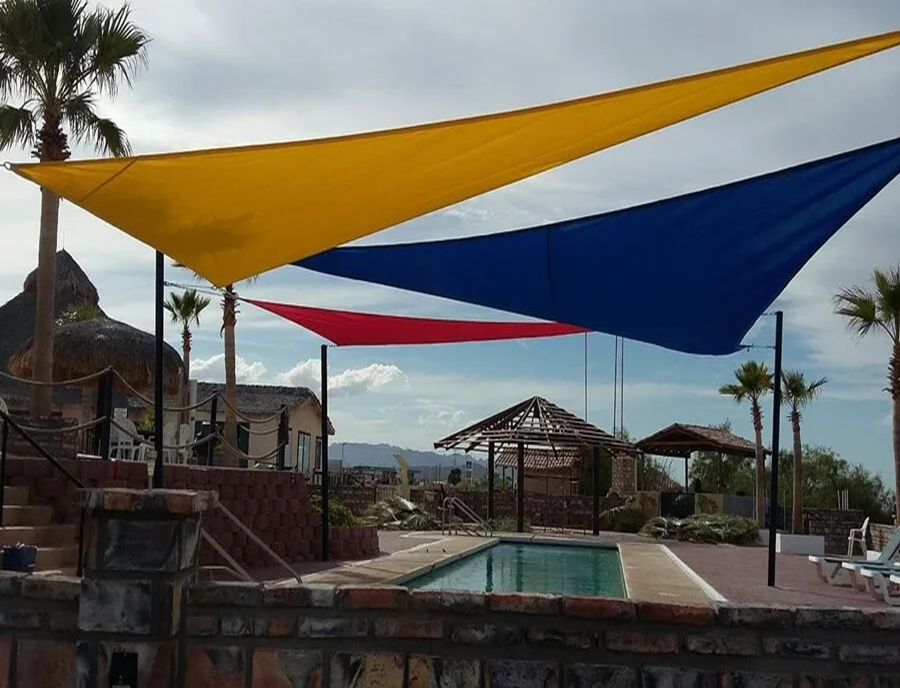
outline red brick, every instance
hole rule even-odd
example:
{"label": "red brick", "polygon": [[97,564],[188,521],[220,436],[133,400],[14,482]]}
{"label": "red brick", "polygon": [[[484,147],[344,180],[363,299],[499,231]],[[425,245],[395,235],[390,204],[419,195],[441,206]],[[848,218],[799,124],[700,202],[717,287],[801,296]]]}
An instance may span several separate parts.
{"label": "red brick", "polygon": [[405,587],[395,586],[372,587],[368,586],[355,586],[349,585],[340,587],[337,591],[337,597],[338,605],[347,609],[384,609],[401,610],[406,609],[408,598],[408,591]]}
{"label": "red brick", "polygon": [[51,500],[65,495],[65,479],[61,477],[40,478],[37,485],[37,494],[41,497],[45,499]]}
{"label": "red brick", "polygon": [[649,602],[640,602],[637,606],[637,613],[640,620],[653,622],[700,626],[711,625],[715,622],[716,615],[715,610],[709,606],[678,605]]}
{"label": "red brick", "polygon": [[271,501],[277,499],[278,495],[277,488],[275,485],[270,484],[265,486],[265,498]]}
{"label": "red brick", "polygon": [[274,501],[274,512],[278,514],[284,514],[288,513],[288,503],[286,499],[280,498]]}
{"label": "red brick", "polygon": [[560,596],[548,595],[513,593],[492,593],[489,597],[489,604],[491,611],[522,614],[558,614],[560,609]]}
{"label": "red brick", "polygon": [[31,478],[43,478],[51,475],[51,464],[43,459],[29,459],[25,461],[24,470],[24,476]]}
{"label": "red brick", "polygon": [[431,590],[416,590],[411,593],[411,604],[413,609],[432,612],[447,612],[455,614],[480,614],[486,610],[487,597],[484,593],[453,591]]}
{"label": "red brick", "polygon": [[227,501],[229,503],[229,507],[233,508],[236,495],[234,486],[229,484],[222,484],[219,489],[220,497],[223,501]]}
{"label": "red brick", "polygon": [[10,478],[25,476],[25,459],[15,458],[7,458],[7,477]]}
{"label": "red brick", "polygon": [[563,601],[563,611],[566,615],[590,619],[635,619],[635,604],[629,601],[610,597],[565,597]]}

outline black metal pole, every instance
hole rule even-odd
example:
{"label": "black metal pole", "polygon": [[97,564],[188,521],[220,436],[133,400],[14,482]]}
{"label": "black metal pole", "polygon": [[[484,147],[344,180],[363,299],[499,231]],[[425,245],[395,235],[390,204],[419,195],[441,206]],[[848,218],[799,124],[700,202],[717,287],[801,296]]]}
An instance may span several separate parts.
{"label": "black metal pole", "polygon": [[599,536],[600,528],[600,446],[594,446],[592,451],[593,467],[593,497],[592,514],[593,536]]}
{"label": "black metal pole", "polygon": [[773,384],[773,406],[771,450],[772,454],[770,496],[769,537],[768,560],[768,587],[775,587],[776,563],[776,521],[778,486],[778,458],[779,454],[781,406],[782,397],[781,390],[782,363],[783,327],[783,312],[779,310],[775,314],[776,321],[775,334],[775,354]]}
{"label": "black metal pole", "polygon": [[490,522],[494,519],[494,499],[495,465],[495,446],[493,442],[489,442],[488,447],[488,483],[487,488],[488,492],[487,499],[487,517]]}
{"label": "black metal pole", "polygon": [[328,501],[329,483],[328,460],[328,400],[327,396],[328,386],[327,345],[322,344],[320,357],[321,365],[321,434],[322,438],[321,461],[321,468],[322,484],[321,488],[322,506],[322,561],[329,561],[330,553],[328,515]]}
{"label": "black metal pole", "polygon": [[0,528],[3,524],[4,495],[6,480],[7,449],[8,435],[8,423],[5,417],[2,422],[2,437],[0,437]]}
{"label": "black metal pole", "polygon": [[517,532],[524,533],[524,500],[525,478],[525,451],[523,442],[519,442],[517,449],[517,521]]}
{"label": "black metal pole", "polygon": [[163,465],[163,437],[164,411],[163,386],[164,316],[164,255],[157,250],[156,255],[155,311],[155,370],[154,403],[155,424],[154,433],[154,443],[156,454],[152,484],[153,488],[160,489],[164,486]]}

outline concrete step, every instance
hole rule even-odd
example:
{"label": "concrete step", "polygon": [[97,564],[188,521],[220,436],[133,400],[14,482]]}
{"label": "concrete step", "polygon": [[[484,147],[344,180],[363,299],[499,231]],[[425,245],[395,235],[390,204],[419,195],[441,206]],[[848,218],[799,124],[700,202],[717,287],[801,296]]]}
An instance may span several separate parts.
{"label": "concrete step", "polygon": [[73,524],[60,524],[58,525],[26,526],[5,526],[0,529],[0,546],[13,545],[20,543],[38,546],[71,546],[77,542],[77,526]]}
{"label": "concrete step", "polygon": [[27,487],[21,486],[20,487],[6,486],[4,489],[4,497],[3,502],[4,506],[22,506],[27,505],[29,493]]}
{"label": "concrete step", "polygon": [[58,570],[73,567],[77,565],[77,556],[78,550],[77,546],[66,546],[64,547],[39,547],[36,554],[35,567],[38,570]]}
{"label": "concrete step", "polygon": [[2,522],[4,526],[25,526],[30,525],[39,526],[50,525],[53,514],[53,508],[49,506],[10,506],[4,505]]}

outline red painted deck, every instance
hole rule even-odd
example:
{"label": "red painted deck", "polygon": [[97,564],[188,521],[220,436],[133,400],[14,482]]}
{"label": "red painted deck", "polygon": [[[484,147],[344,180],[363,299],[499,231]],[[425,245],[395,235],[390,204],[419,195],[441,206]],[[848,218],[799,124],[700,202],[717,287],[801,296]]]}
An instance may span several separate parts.
{"label": "red painted deck", "polygon": [[744,547],[666,543],[678,557],[728,601],[740,603],[800,606],[873,608],[887,608],[886,603],[877,601],[867,593],[850,588],[831,586],[817,578],[815,567],[804,555],[776,555],[776,585],[773,589],[767,586],[767,549],[763,547]]}

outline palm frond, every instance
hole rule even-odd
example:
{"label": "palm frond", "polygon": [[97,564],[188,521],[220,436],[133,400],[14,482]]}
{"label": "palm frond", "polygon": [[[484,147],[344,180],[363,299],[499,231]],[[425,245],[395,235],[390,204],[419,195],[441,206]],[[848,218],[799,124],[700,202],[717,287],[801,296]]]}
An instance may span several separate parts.
{"label": "palm frond", "polygon": [[87,65],[87,73],[91,75],[99,90],[112,96],[116,95],[120,79],[131,88],[133,79],[139,70],[147,65],[147,48],[151,39],[147,34],[131,21],[131,7],[127,3],[115,10],[99,6],[93,19],[97,28],[97,36],[94,53]]}
{"label": "palm frond", "polygon": [[26,147],[33,145],[35,140],[36,124],[33,112],[26,107],[15,107],[7,105],[0,105],[0,150],[19,146]]}
{"label": "palm frond", "polygon": [[71,96],[63,105],[63,116],[69,124],[74,138],[80,142],[90,142],[99,154],[120,157],[130,155],[131,148],[124,131],[109,119],[99,117],[94,110],[95,102],[95,95],[88,91],[84,91]]}
{"label": "palm frond", "polygon": [[847,319],[847,326],[856,338],[863,338],[874,329],[884,329],[884,325],[880,320],[878,312],[877,295],[861,286],[843,287],[834,298],[834,312],[838,315]]}
{"label": "palm frond", "polygon": [[884,325],[884,329],[891,335],[895,343],[900,341],[900,266],[895,266],[886,271],[875,269],[873,273],[873,282],[875,286],[875,294],[878,317]]}
{"label": "palm frond", "polygon": [[827,383],[827,378],[823,377],[817,380],[811,382],[807,382],[803,373],[798,370],[785,370],[782,374],[782,393],[786,401],[791,404],[792,408],[796,410],[814,400],[820,394],[821,390]]}

